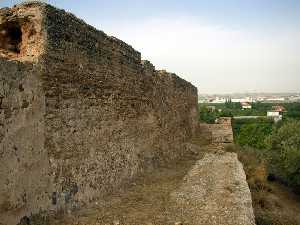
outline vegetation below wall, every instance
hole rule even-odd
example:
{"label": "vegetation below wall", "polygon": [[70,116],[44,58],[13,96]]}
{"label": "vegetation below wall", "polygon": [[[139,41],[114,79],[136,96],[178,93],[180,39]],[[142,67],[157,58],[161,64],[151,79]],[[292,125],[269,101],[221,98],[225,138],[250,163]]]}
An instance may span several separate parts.
{"label": "vegetation below wall", "polygon": [[[240,103],[228,102],[224,104],[215,104],[207,103],[199,104],[200,117],[199,120],[208,123],[214,123],[215,119],[219,117],[225,117],[248,116],[267,116],[267,111],[271,110],[273,106],[279,104],[271,103],[262,103],[260,102],[256,103],[252,103],[252,109],[242,110]],[[283,116],[284,119],[300,119],[300,103],[283,103],[279,105],[284,107],[287,111]],[[216,108],[216,110],[210,110],[209,107],[212,106]]]}
{"label": "vegetation below wall", "polygon": [[300,193],[300,121],[296,120],[289,120],[273,125],[268,123],[268,121],[258,121],[252,120],[251,123],[234,122],[236,142],[240,142],[235,145],[227,146],[227,151],[233,151],[238,153],[240,161],[243,163],[245,171],[247,175],[247,180],[251,190],[253,199],[253,204],[255,211],[257,225],[300,225],[300,196],[294,195]]}
{"label": "vegetation below wall", "polygon": [[291,120],[275,128],[270,136],[266,138],[267,149],[267,153],[269,164],[269,170],[271,174],[279,178],[285,182],[290,186],[294,187],[296,191],[300,193],[300,121]]}
{"label": "vegetation below wall", "polygon": [[271,134],[273,129],[274,123],[272,119],[264,118],[259,118],[255,119],[237,119],[233,120],[232,127],[233,127],[234,137],[235,143],[236,143],[242,146],[250,146],[258,149],[262,149],[266,148],[266,146],[265,139]]}
{"label": "vegetation below wall", "polygon": [[283,116],[283,120],[275,124],[273,120],[266,117],[267,111],[271,109],[274,104],[264,103],[254,103],[251,110],[242,110],[238,104],[234,103],[228,104],[215,104],[215,110],[206,106],[212,106],[200,104],[200,119],[202,122],[213,123],[217,117],[228,116],[232,117],[239,116],[259,116],[258,118],[236,119],[232,120],[235,144],[227,146],[227,151],[237,152],[247,175],[247,180],[251,190],[257,225],[300,225],[300,195],[300,176],[300,103],[294,103],[280,104],[285,107],[287,111]]}
{"label": "vegetation below wall", "polygon": [[296,190],[300,187],[300,121],[296,120],[288,120],[280,123],[274,124],[266,120],[257,120],[248,121],[234,120],[233,125],[235,136],[235,143],[243,147],[250,147],[256,150],[257,154],[266,162],[269,174],[273,177],[292,187]]}
{"label": "vegetation below wall", "polygon": [[[265,117],[241,119],[234,119],[232,124],[235,143],[241,146],[248,146],[256,149],[260,154],[264,153],[264,157],[268,164],[268,169],[270,174],[288,185],[300,190],[300,116],[300,103],[286,103],[282,105],[286,108],[287,112],[283,117],[283,120],[275,124],[272,119]],[[209,108],[207,104],[200,104],[200,120],[209,123],[213,123],[217,117],[228,116],[239,116],[247,114],[254,116],[258,116],[264,114],[271,109],[274,104],[268,103],[252,103],[253,108],[249,110],[242,110],[239,103],[228,102],[224,104],[215,104],[215,109]]]}
{"label": "vegetation below wall", "polygon": [[241,162],[243,163],[247,178],[248,183],[251,190],[253,204],[257,225],[300,225],[300,196],[295,195],[289,188],[277,182],[269,181],[268,164],[266,155],[268,150],[259,150],[249,147],[242,147],[238,145],[228,145],[225,150],[237,153]]}

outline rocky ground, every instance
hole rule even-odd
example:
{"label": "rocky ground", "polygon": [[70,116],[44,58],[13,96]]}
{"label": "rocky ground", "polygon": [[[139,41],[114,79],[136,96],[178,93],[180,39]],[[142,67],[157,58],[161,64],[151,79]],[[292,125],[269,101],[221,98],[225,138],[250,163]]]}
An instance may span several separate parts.
{"label": "rocky ground", "polygon": [[161,168],[138,178],[126,191],[121,190],[117,193],[101,201],[96,202],[91,206],[71,214],[58,218],[53,218],[48,222],[53,225],[102,225],[106,224],[119,225],[148,225],[187,224],[212,225],[216,224],[221,225],[249,225],[254,224],[254,218],[251,203],[250,192],[246,183],[245,176],[242,167],[234,153],[226,153],[222,151],[222,146],[215,144],[208,145],[200,147],[194,144],[189,144],[190,154],[179,161],[175,162],[167,167]]}
{"label": "rocky ground", "polygon": [[196,163],[185,177],[183,183],[180,188],[170,195],[176,200],[174,205],[176,209],[180,209],[180,213],[177,219],[184,218],[187,224],[200,224],[221,225],[254,224],[254,219],[252,205],[251,194],[246,179],[242,165],[237,159],[237,155],[220,151],[219,152],[206,154],[203,159],[196,162]]}

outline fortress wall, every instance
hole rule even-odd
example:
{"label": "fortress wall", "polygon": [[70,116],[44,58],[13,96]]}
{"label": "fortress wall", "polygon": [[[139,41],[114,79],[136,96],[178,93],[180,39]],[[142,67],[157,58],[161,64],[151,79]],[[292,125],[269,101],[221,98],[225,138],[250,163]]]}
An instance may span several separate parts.
{"label": "fortress wall", "polygon": [[230,117],[221,117],[217,119],[216,124],[214,124],[210,125],[210,129],[212,133],[212,142],[215,143],[233,143],[233,135],[232,122],[232,118]]}
{"label": "fortress wall", "polygon": [[[8,104],[12,104],[18,96],[27,96],[30,105],[11,115],[12,122],[1,130],[2,137],[0,152],[14,152],[6,148],[17,143],[18,152],[24,155],[24,164],[31,164],[28,170],[18,169],[16,162],[19,156],[11,153],[0,155],[1,163],[5,161],[9,164],[4,171],[4,181],[10,177],[6,172],[14,170],[13,177],[21,177],[28,183],[28,187],[19,191],[17,183],[11,183],[10,187],[0,188],[4,194],[22,196],[32,196],[30,200],[25,201],[20,212],[16,212],[15,220],[38,210],[61,209],[72,209],[87,204],[100,197],[116,190],[144,171],[168,163],[185,153],[185,144],[192,136],[196,128],[198,115],[197,108],[197,88],[175,75],[162,71],[157,71],[149,61],[141,61],[140,53],[121,41],[93,28],[70,14],[47,5],[35,3],[22,5],[9,11],[17,18],[21,12],[31,12],[32,16],[27,21],[29,25],[32,17],[37,31],[31,40],[41,46],[29,56],[26,51],[2,53],[8,59],[1,59],[0,75],[3,86],[12,86],[5,98]],[[26,87],[21,94],[17,88],[22,78]],[[20,181],[19,188],[23,187],[25,181]],[[9,204],[15,204],[17,200],[11,199]],[[10,216],[14,212],[9,207]]]}
{"label": "fortress wall", "polygon": [[49,177],[49,162],[47,153],[44,147],[45,138],[44,133],[45,126],[43,117],[45,108],[43,91],[38,77],[40,73],[32,64],[26,64],[15,61],[8,61],[0,57],[0,222],[7,225],[14,224],[20,219],[19,216],[24,214],[37,213],[40,208],[48,208],[50,205],[49,199],[51,183]]}
{"label": "fortress wall", "polygon": [[173,74],[156,71],[149,64],[141,63],[140,53],[121,41],[96,30],[73,16],[57,9],[47,6],[45,14],[46,27],[48,40],[46,50],[44,80],[43,84],[46,94],[46,147],[53,162],[51,166],[54,171],[57,191],[64,190],[71,193],[74,188],[80,191],[74,196],[80,201],[87,201],[99,196],[99,192],[104,193],[111,191],[125,181],[133,178],[144,169],[161,163],[170,161],[179,156],[183,151],[183,143],[191,137],[197,116],[197,91],[195,87]]}

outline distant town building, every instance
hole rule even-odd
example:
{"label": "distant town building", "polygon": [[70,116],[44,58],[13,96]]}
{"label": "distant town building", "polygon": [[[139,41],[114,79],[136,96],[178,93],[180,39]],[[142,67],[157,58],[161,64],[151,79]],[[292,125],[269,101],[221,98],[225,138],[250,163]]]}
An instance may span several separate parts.
{"label": "distant town building", "polygon": [[246,102],[241,102],[241,105],[243,110],[248,109],[252,109],[252,105],[250,103]]}
{"label": "distant town building", "polygon": [[251,97],[246,97],[244,98],[233,98],[232,97],[231,102],[238,103],[245,103],[254,102],[253,98]]}
{"label": "distant town building", "polygon": [[285,100],[285,98],[283,97],[272,97],[274,98],[269,98],[265,99],[265,101],[270,102],[284,102]]}
{"label": "distant town building", "polygon": [[218,94],[206,95],[199,95],[199,103],[221,103],[219,104],[225,103],[229,101],[235,103],[247,102],[251,103],[256,102],[271,103],[275,103],[279,104],[285,102],[300,102],[300,94],[298,93],[287,93],[277,94],[279,93],[267,94],[263,93],[259,94],[253,94],[255,93],[251,94],[223,94],[216,95]]}
{"label": "distant town building", "polygon": [[245,101],[245,99],[234,98],[230,100],[232,101],[230,102],[236,103],[240,103]]}
{"label": "distant town building", "polygon": [[272,109],[273,112],[277,112],[281,113],[286,112],[286,110],[283,106],[277,105],[278,106],[273,106]]}
{"label": "distant town building", "polygon": [[279,117],[280,115],[280,113],[275,111],[268,111],[267,114],[268,117]]}
{"label": "distant town building", "polygon": [[227,99],[226,98],[222,98],[216,97],[215,99],[211,99],[210,102],[210,103],[214,103],[219,104],[226,103]]}
{"label": "distant town building", "polygon": [[300,102],[300,96],[294,95],[296,96],[291,96],[288,98],[289,102]]}
{"label": "distant town building", "polygon": [[271,111],[268,111],[267,113],[267,117],[269,117],[273,118],[275,122],[277,122],[281,120],[282,120],[283,116],[282,114],[285,112],[287,112],[285,108],[282,106],[273,106]]}
{"label": "distant town building", "polygon": [[257,101],[260,102],[264,102],[266,98],[267,97],[257,97]]}

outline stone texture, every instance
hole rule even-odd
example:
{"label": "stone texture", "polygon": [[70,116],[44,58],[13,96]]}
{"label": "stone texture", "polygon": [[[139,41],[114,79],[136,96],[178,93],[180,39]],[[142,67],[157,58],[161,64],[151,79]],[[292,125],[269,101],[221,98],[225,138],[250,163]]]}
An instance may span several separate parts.
{"label": "stone texture", "polygon": [[43,10],[41,10],[41,6],[37,4],[30,4],[26,5],[23,5],[19,7],[15,7],[11,9],[7,8],[0,9],[0,56],[11,59],[16,59],[19,61],[32,61],[36,60],[38,55],[42,54],[44,50],[45,36],[45,32],[41,23],[42,19]]}
{"label": "stone texture", "polygon": [[179,189],[170,194],[174,202],[174,211],[176,212],[178,221],[184,221],[185,224],[196,225],[254,225],[255,223],[252,205],[251,194],[247,183],[245,174],[241,163],[239,162],[235,153],[230,153],[220,152],[217,154],[206,154],[204,158],[198,161],[185,177],[184,181]]}
{"label": "stone texture", "polygon": [[44,104],[45,98],[38,77],[33,75],[39,75],[39,69],[31,65],[13,61],[7,61],[0,58],[0,178],[0,224],[15,224],[17,218],[21,215],[38,212],[39,208],[46,208],[50,205],[49,198],[51,188],[49,172],[50,172],[48,156],[44,147],[45,139],[44,132],[45,128],[44,117],[45,106]]}
{"label": "stone texture", "polygon": [[[0,222],[6,225],[17,224],[22,217],[44,211],[68,210],[83,206],[121,187],[144,171],[168,163],[184,154],[186,142],[192,137],[197,125],[197,88],[175,75],[164,71],[157,71],[149,61],[141,61],[141,55],[130,46],[119,40],[93,28],[71,14],[45,4],[37,3],[27,3],[13,8],[0,10],[0,175]],[[19,32],[23,37],[10,36]]]}
{"label": "stone texture", "polygon": [[222,117],[217,120],[215,124],[213,124],[199,123],[197,131],[197,135],[205,138],[210,143],[223,145],[225,143],[233,143],[233,132],[231,122],[231,118],[226,117]]}
{"label": "stone texture", "polygon": [[230,117],[222,117],[217,119],[216,124],[210,124],[208,125],[208,129],[210,130],[212,137],[212,142],[217,144],[218,143],[233,143],[233,132],[232,128],[231,119]]}

